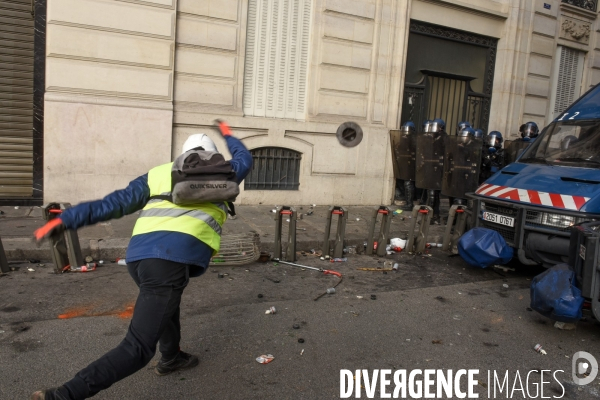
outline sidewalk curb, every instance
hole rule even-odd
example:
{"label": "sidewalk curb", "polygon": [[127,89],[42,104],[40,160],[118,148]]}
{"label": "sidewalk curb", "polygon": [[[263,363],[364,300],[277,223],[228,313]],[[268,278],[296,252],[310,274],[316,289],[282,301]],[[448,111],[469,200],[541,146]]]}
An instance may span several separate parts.
{"label": "sidewalk curb", "polygon": [[[45,262],[52,262],[51,250],[48,243],[44,243],[38,247],[30,238],[2,238],[6,256],[8,261],[39,260]],[[114,260],[118,258],[124,258],[130,238],[114,238],[110,239],[96,240],[96,239],[80,241],[80,245],[83,257],[90,255],[96,260]],[[295,243],[297,252],[314,250],[319,251],[322,247],[322,240],[302,240]],[[260,251],[273,253],[274,249],[274,241],[265,241],[261,238]],[[344,245],[362,247],[366,239],[347,239]],[[287,242],[281,241],[284,251],[287,246]]]}

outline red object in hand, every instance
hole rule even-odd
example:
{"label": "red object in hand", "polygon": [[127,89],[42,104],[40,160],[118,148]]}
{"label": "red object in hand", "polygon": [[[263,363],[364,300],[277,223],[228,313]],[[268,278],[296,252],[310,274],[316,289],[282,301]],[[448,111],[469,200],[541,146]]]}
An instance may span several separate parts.
{"label": "red object in hand", "polygon": [[230,136],[233,134],[232,133],[229,126],[225,121],[218,119],[214,121],[215,122],[222,136]]}
{"label": "red object in hand", "polygon": [[54,218],[48,222],[42,227],[34,231],[34,235],[35,239],[39,242],[45,238],[46,238],[56,231],[64,228],[63,221],[59,218]]}

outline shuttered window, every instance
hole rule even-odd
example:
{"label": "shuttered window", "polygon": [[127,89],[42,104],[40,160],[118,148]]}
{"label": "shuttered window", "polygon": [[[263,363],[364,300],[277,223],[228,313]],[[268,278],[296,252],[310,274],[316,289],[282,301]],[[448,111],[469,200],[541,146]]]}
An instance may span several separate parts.
{"label": "shuttered window", "polygon": [[555,84],[556,86],[552,111],[555,117],[561,113],[579,97],[582,76],[584,53],[564,46],[559,46],[557,53],[557,58],[556,63],[557,67],[556,80]]}
{"label": "shuttered window", "polygon": [[249,0],[243,102],[244,115],[304,120],[305,116],[308,54],[311,16],[311,0]]}
{"label": "shuttered window", "polygon": [[290,149],[275,147],[264,147],[251,150],[253,158],[253,167],[251,171],[244,181],[244,190],[298,190],[300,169],[301,153]]}
{"label": "shuttered window", "polygon": [[33,116],[34,20],[31,13],[32,9],[32,0],[0,0],[0,198],[31,197],[33,190]]}

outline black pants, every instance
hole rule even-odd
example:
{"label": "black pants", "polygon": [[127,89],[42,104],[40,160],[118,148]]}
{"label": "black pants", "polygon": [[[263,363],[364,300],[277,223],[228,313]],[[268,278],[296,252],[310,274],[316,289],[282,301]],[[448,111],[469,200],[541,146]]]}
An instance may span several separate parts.
{"label": "black pants", "polygon": [[82,370],[70,381],[65,384],[60,394],[66,399],[75,400],[88,398],[109,387],[114,383],[136,372],[148,364],[155,354],[157,342],[163,359],[169,360],[177,356],[179,351],[180,333],[180,303],[182,294],[189,281],[189,265],[158,259],[146,259],[128,264],[128,271],[140,289],[135,306],[132,320],[125,338],[118,346]]}

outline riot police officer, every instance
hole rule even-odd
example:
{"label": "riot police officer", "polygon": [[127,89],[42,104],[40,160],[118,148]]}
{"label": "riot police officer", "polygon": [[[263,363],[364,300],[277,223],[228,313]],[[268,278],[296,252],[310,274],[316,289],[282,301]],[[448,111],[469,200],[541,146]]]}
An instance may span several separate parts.
{"label": "riot police officer", "polygon": [[[411,147],[413,148],[402,149],[407,153],[412,155],[412,157],[403,157],[405,161],[399,168],[410,169],[410,171],[406,170],[402,171],[403,175],[402,177],[408,179],[396,179],[396,198],[399,199],[402,186],[404,189],[405,204],[400,206],[400,209],[407,211],[411,211],[414,206],[415,185],[414,184],[415,175],[414,168],[414,157],[416,141],[414,137],[416,131],[416,127],[412,121],[407,121],[400,129],[400,133],[402,140],[401,145]],[[407,158],[411,158],[410,162]]]}
{"label": "riot police officer", "polygon": [[483,130],[479,129],[475,129],[473,133],[473,137],[476,138],[484,140],[484,134]]}
{"label": "riot police officer", "polygon": [[501,132],[497,131],[492,131],[485,137],[484,144],[484,151],[482,154],[482,161],[479,182],[480,184],[487,180],[495,173],[505,166],[504,148],[502,147],[503,139]]}
{"label": "riot police officer", "polygon": [[527,141],[531,142],[535,141],[535,140],[539,134],[539,130],[538,125],[534,122],[531,121],[521,125],[519,131],[521,135],[523,141]]}
{"label": "riot police officer", "polygon": [[[476,139],[476,134],[477,130],[475,130],[469,125],[464,125],[462,129],[457,132],[459,146],[463,146],[468,145],[475,137]],[[460,197],[456,197],[448,196],[450,208],[453,204],[460,205],[466,205],[467,203],[466,199]],[[479,130],[482,134],[484,131]]]}
{"label": "riot police officer", "polygon": [[[433,190],[431,189],[427,191],[427,205],[433,208],[433,216],[431,220],[431,224],[440,224],[440,190]],[[437,118],[430,122],[429,128],[429,132],[431,132],[436,136],[443,136],[447,135],[445,130],[446,126],[444,119]]]}
{"label": "riot police officer", "polygon": [[462,121],[457,124],[456,133],[456,135],[460,135],[459,134],[464,128],[468,127],[472,127],[470,123],[471,122],[466,121]]}

